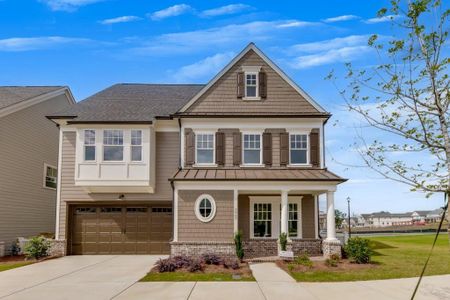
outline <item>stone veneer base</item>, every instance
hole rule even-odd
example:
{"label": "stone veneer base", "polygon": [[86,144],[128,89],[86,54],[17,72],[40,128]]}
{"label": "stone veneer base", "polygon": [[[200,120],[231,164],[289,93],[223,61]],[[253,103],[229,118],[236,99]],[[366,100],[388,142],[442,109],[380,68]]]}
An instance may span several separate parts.
{"label": "stone veneer base", "polygon": [[[279,246],[278,239],[252,239],[244,241],[244,257],[249,259],[254,258],[267,257],[278,256]],[[321,239],[294,239],[288,243],[287,248],[288,251],[293,251],[295,256],[305,253],[312,256],[321,255]]]}
{"label": "stone veneer base", "polygon": [[338,255],[340,259],[342,256],[342,246],[340,241],[338,240],[324,240],[322,244],[322,246],[323,254],[325,258],[329,258],[333,255]]}
{"label": "stone veneer base", "polygon": [[226,257],[236,257],[235,246],[233,242],[170,242],[171,250],[171,256],[180,255],[184,255],[188,256],[197,257],[201,256],[207,253],[214,253],[214,254]]}
{"label": "stone veneer base", "polygon": [[48,241],[50,241],[50,247],[48,251],[48,255],[50,256],[54,256],[59,257],[57,256],[62,256],[66,255],[66,240],[55,240],[53,239]]}

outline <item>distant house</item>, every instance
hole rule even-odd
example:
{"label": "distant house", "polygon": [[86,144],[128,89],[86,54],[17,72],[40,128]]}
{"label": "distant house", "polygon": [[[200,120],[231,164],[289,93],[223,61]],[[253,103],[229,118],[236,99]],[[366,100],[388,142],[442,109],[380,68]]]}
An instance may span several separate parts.
{"label": "distant house", "polygon": [[0,245],[8,250],[15,239],[21,236],[26,237],[45,232],[53,233],[55,226],[56,200],[59,131],[55,124],[48,120],[45,116],[55,111],[67,108],[75,103],[69,88],[61,86],[16,86],[12,87],[0,87]]}
{"label": "distant house", "polygon": [[409,225],[413,224],[413,220],[412,213],[393,213],[382,211],[369,214],[362,214],[364,221],[364,227],[385,227],[390,226]]}

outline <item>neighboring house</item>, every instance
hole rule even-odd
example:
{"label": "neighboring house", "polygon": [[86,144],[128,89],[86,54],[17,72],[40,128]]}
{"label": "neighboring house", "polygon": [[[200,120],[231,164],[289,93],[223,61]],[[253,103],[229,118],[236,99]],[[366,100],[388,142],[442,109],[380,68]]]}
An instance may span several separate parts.
{"label": "neighboring house", "polygon": [[197,255],[208,251],[231,256],[235,251],[233,236],[238,230],[242,230],[246,257],[278,255],[278,239],[281,232],[289,233],[293,252],[307,251],[312,254],[320,254],[321,242],[318,230],[318,195],[327,194],[328,237],[324,242],[325,255],[340,251],[340,245],[335,237],[334,218],[334,194],[338,185],[346,180],[327,170],[324,159],[324,126],[330,115],[290,79],[253,44],[249,45],[206,85],[120,84],[109,87],[66,110],[48,117],[60,125],[60,145],[62,149],[58,162],[61,168],[58,193],[57,238],[65,242],[68,254],[103,254],[164,253]]}
{"label": "neighboring house", "polygon": [[58,128],[44,116],[55,111],[65,109],[75,103],[70,91],[67,87],[59,86],[5,86],[0,88],[0,240],[8,251],[16,237],[26,237],[45,232],[54,233],[55,226],[58,144]]}
{"label": "neighboring house", "polygon": [[366,227],[384,227],[390,226],[413,225],[413,218],[411,212],[405,213],[393,213],[382,211],[381,212],[377,212],[369,214],[362,214],[363,219],[364,217]]}
{"label": "neighboring house", "polygon": [[[428,223],[436,223],[440,222],[444,210],[442,209],[444,208],[439,208],[428,212],[425,218],[425,222]],[[447,210],[446,213],[447,215]]]}

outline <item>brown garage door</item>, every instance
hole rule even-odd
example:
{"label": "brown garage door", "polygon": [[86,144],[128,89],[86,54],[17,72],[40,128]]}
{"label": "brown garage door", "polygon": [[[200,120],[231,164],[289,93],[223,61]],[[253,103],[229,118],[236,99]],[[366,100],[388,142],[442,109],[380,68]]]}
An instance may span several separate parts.
{"label": "brown garage door", "polygon": [[70,246],[69,253],[74,254],[169,254],[169,244],[172,234],[172,208],[169,206],[144,206],[138,205],[134,206],[130,205],[124,206],[80,206],[72,206],[71,231]]}

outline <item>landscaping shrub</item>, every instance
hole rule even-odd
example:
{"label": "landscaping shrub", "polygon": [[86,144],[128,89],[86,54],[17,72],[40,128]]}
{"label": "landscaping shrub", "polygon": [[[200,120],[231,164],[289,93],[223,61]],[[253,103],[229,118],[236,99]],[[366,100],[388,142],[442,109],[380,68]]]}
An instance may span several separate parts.
{"label": "landscaping shrub", "polygon": [[24,253],[26,257],[31,258],[39,259],[39,258],[47,256],[48,254],[47,252],[50,247],[50,242],[45,238],[41,236],[36,236],[38,237],[32,237],[26,244],[24,248]]}
{"label": "landscaping shrub", "polygon": [[18,239],[17,239],[12,243],[11,248],[11,254],[12,256],[16,256],[19,255],[19,254],[21,250],[21,248],[20,248]]}
{"label": "landscaping shrub", "polygon": [[301,265],[308,267],[312,267],[313,264],[309,257],[306,253],[304,253],[295,258],[295,260],[294,260],[296,264]]}
{"label": "landscaping shrub", "polygon": [[339,262],[340,262],[340,257],[338,255],[334,254],[332,254],[329,258],[325,260],[325,265],[329,267],[337,267]]}
{"label": "landscaping shrub", "polygon": [[180,268],[187,268],[191,265],[192,261],[193,260],[189,257],[184,255],[177,255],[179,256],[174,256],[172,259],[177,269]]}
{"label": "landscaping shrub", "polygon": [[235,233],[234,239],[236,251],[236,254],[239,260],[242,260],[244,256],[244,253],[242,241],[242,232],[240,229],[239,231]]}
{"label": "landscaping shrub", "polygon": [[240,268],[239,261],[235,259],[225,259],[223,262],[224,269],[225,268],[232,268],[230,269],[236,270]]}
{"label": "landscaping shrub", "polygon": [[348,258],[352,261],[359,264],[363,264],[370,263],[371,257],[373,253],[368,241],[370,240],[358,237],[356,237],[348,240],[348,241],[344,248],[346,254]]}
{"label": "landscaping shrub", "polygon": [[195,260],[192,260],[190,266],[188,267],[188,271],[191,272],[195,272],[204,270],[203,269],[203,265],[201,261],[197,259],[193,259]]}
{"label": "landscaping shrub", "polygon": [[156,264],[156,266],[158,270],[160,273],[169,272],[174,272],[177,268],[177,266],[175,262],[172,258],[168,258],[166,259],[159,259],[159,260]]}
{"label": "landscaping shrub", "polygon": [[287,249],[287,234],[284,232],[283,231],[280,235],[279,240],[280,246],[282,251],[286,251]]}
{"label": "landscaping shrub", "polygon": [[212,253],[206,253],[202,255],[202,259],[205,264],[212,265],[218,265],[222,264],[223,260],[222,258]]}

